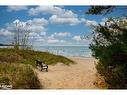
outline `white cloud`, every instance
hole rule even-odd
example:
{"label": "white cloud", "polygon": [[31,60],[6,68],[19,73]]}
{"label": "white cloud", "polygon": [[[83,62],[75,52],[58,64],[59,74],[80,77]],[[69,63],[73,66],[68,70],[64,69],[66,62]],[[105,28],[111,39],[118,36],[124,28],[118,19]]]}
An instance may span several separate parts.
{"label": "white cloud", "polygon": [[82,40],[80,36],[74,36],[72,39],[76,41],[81,41]]}
{"label": "white cloud", "polygon": [[94,26],[97,26],[99,24],[95,21],[92,21],[88,20],[84,23],[88,26],[92,26],[90,25]]}
{"label": "white cloud", "polygon": [[53,24],[63,24],[76,25],[80,23],[79,19],[76,17],[78,17],[77,14],[76,14],[70,10],[65,9],[57,6],[37,6],[39,7],[32,8],[30,9],[28,13],[29,13],[29,15],[33,16],[41,14],[51,14],[52,15],[49,19],[49,21]]}
{"label": "white cloud", "polygon": [[25,10],[29,9],[25,6],[8,6],[8,9],[7,9],[9,12],[14,11],[18,11]]}
{"label": "white cloud", "polygon": [[36,42],[41,41],[39,42],[43,41],[43,38],[46,34],[46,29],[47,31],[46,26],[48,23],[48,21],[46,19],[42,18],[35,18],[30,20],[24,21],[17,20],[19,19],[13,21],[13,22],[6,24],[7,25],[4,29],[0,29],[0,35],[5,36],[9,36],[9,37],[13,36],[13,35],[15,31],[16,33],[18,28],[20,32],[18,33],[21,33],[21,37],[22,35],[21,31],[22,32],[25,33],[26,31],[26,30],[30,32],[29,37],[30,43],[32,43],[33,39],[35,43]]}
{"label": "white cloud", "polygon": [[55,44],[59,44],[67,42],[66,41],[62,39],[56,38],[55,38],[52,33],[50,36],[45,36],[47,35],[43,36],[39,35],[35,32],[32,33],[30,33],[31,37],[35,38],[34,39],[35,44],[38,45],[38,46],[43,44],[44,45]]}
{"label": "white cloud", "polygon": [[70,33],[68,32],[57,32],[59,33],[56,32],[54,33],[49,36],[45,37],[45,43],[47,41],[48,44],[63,43],[67,42],[62,38],[61,40],[61,36],[62,37],[70,36]]}
{"label": "white cloud", "polygon": [[77,14],[75,14],[72,10],[64,9],[64,7],[54,6],[37,6],[39,7],[32,8],[30,9],[28,13],[29,13],[29,15],[33,16],[43,14],[51,14],[51,18],[50,16],[49,21],[51,24],[61,24],[76,25],[82,23],[83,23],[87,26],[96,26],[98,23],[97,22],[93,20],[89,20],[84,18],[79,19]]}
{"label": "white cloud", "polygon": [[42,18],[33,18],[35,19],[24,21],[26,22],[22,21],[18,20],[18,19],[13,21],[12,23],[7,24],[7,28],[8,30],[13,32],[14,31],[15,31],[17,27],[21,29],[19,30],[26,30],[26,29],[30,31],[31,32],[37,32],[41,34],[41,35],[45,35],[46,33],[46,28],[45,27],[48,23],[48,21],[46,19]]}
{"label": "white cloud", "polygon": [[52,36],[56,36],[63,37],[70,36],[70,33],[68,32],[57,32],[59,33],[55,32]]}
{"label": "white cloud", "polygon": [[67,17],[73,17],[78,16],[72,12],[73,11],[63,9],[63,8],[56,6],[37,6],[39,7],[32,8],[28,11],[29,15],[33,16],[41,14],[48,14],[60,16]]}
{"label": "white cloud", "polygon": [[107,18],[102,18],[101,22],[99,23],[102,25],[106,24],[104,23],[109,19]]}
{"label": "white cloud", "polygon": [[[64,37],[68,35],[71,35],[67,32],[59,32],[61,33],[56,33],[49,35],[51,36],[46,37],[46,39],[44,39],[48,42],[47,43],[51,44],[58,43],[62,43],[67,42],[65,40],[61,39],[58,38],[58,36],[60,37]],[[56,38],[56,37],[57,37],[57,38]]]}
{"label": "white cloud", "polygon": [[[46,30],[45,26],[49,23],[48,22],[46,19],[42,18],[35,18],[32,20],[28,20],[27,23],[31,25],[30,26],[29,29],[33,32],[41,32],[41,34],[43,34],[47,33],[45,32]],[[44,33],[42,33],[42,32],[43,32]]]}
{"label": "white cloud", "polygon": [[55,39],[48,39],[47,42],[48,44],[52,44],[59,43],[60,44],[61,43],[65,43],[66,41],[65,40]]}
{"label": "white cloud", "polygon": [[40,38],[36,39],[37,44],[38,42],[42,42],[40,44],[43,42],[45,42],[45,39],[43,38]]}
{"label": "white cloud", "polygon": [[32,37],[39,37],[39,34],[35,32],[32,32],[28,34]]}
{"label": "white cloud", "polygon": [[60,17],[56,15],[54,15],[50,17],[49,20],[52,24],[63,24],[76,25],[80,23],[79,19],[75,17],[71,18],[72,17],[68,18],[70,17],[66,18],[68,17]]}
{"label": "white cloud", "polygon": [[0,29],[0,36],[12,36],[13,34],[13,33],[5,29]]}
{"label": "white cloud", "polygon": [[87,26],[89,27],[90,26],[97,26],[98,24],[98,22],[93,20],[89,20],[84,18],[79,19],[78,17],[62,17],[64,16],[60,17],[62,16],[52,15],[49,19],[50,23],[55,24],[66,24],[73,25],[77,25],[81,23],[83,23]]}
{"label": "white cloud", "polygon": [[33,20],[29,20],[27,21],[30,25],[43,26],[47,25],[48,23],[48,21],[46,19],[42,18],[34,18]]}
{"label": "white cloud", "polygon": [[52,6],[37,6],[39,7],[32,8],[28,11],[29,15],[33,16],[41,14],[58,14],[62,13],[62,9],[58,7]]}
{"label": "white cloud", "polygon": [[63,43],[67,42],[65,40],[60,40],[59,42]]}
{"label": "white cloud", "polygon": [[63,14],[58,15],[61,17],[68,18],[73,18],[77,17],[77,14],[74,13],[70,10],[65,10],[67,11],[64,10]]}
{"label": "white cloud", "polygon": [[60,41],[57,39],[48,39],[47,42],[50,43],[56,43]]}
{"label": "white cloud", "polygon": [[97,26],[98,24],[96,21],[92,20],[90,20],[82,18],[81,21],[82,22],[87,26]]}

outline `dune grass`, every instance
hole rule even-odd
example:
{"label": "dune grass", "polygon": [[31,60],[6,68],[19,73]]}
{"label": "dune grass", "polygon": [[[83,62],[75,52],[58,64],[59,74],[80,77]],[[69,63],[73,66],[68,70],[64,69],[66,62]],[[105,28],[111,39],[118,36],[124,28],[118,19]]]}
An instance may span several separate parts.
{"label": "dune grass", "polygon": [[34,66],[35,64],[35,60],[39,60],[45,63],[46,64],[50,65],[53,64],[57,64],[59,62],[63,63],[67,65],[75,63],[75,62],[63,56],[57,55],[52,54],[47,52],[42,52],[30,50],[19,50],[17,51],[13,49],[8,49],[2,48],[4,49],[0,49],[0,62],[6,62],[11,63],[13,62],[26,64],[30,64]]}
{"label": "dune grass", "polygon": [[0,84],[11,85],[15,89],[25,89],[42,88],[42,86],[39,81],[38,78],[32,68],[35,67],[35,60],[39,60],[46,64],[50,65],[59,63],[59,62],[63,63],[67,65],[75,63],[71,60],[63,56],[57,55],[52,54],[47,52],[42,52],[30,50],[18,50],[6,48],[1,48],[0,51]]}
{"label": "dune grass", "polygon": [[21,64],[11,63],[7,63],[3,64],[0,64],[0,84],[7,85],[12,85],[12,88],[15,89],[38,89],[42,87],[40,84],[40,83],[37,76],[30,66],[28,65]]}

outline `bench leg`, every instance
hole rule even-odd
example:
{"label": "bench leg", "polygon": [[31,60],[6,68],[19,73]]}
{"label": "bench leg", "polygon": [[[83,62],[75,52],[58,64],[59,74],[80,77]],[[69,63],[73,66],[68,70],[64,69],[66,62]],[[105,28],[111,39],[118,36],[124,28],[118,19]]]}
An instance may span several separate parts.
{"label": "bench leg", "polygon": [[48,72],[48,68],[46,68],[46,72]]}
{"label": "bench leg", "polygon": [[41,70],[42,72],[43,68],[41,65]]}

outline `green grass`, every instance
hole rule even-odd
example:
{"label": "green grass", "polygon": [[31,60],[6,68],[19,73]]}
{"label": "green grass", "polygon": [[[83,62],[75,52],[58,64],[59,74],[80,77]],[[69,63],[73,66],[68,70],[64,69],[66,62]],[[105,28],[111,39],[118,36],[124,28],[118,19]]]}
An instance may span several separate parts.
{"label": "green grass", "polygon": [[13,49],[2,48],[4,49],[0,49],[0,62],[15,63],[31,64],[31,65],[35,66],[35,60],[39,60],[44,62],[45,63],[49,65],[53,64],[57,64],[59,62],[63,63],[67,65],[75,63],[75,62],[63,56],[57,55],[52,54],[47,52],[42,52],[30,50],[21,50],[17,51]]}

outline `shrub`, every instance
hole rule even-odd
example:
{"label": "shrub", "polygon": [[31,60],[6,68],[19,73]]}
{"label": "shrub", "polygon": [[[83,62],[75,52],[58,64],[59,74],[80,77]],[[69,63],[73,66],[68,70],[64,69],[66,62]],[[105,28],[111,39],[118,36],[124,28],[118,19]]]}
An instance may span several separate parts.
{"label": "shrub", "polygon": [[93,40],[93,43],[91,43],[90,48],[92,51],[94,57],[99,61],[97,65],[96,66],[97,71],[103,76],[104,76],[105,81],[108,83],[108,88],[127,88],[127,29],[126,27],[127,23],[127,19],[119,18],[121,19],[110,19],[104,24],[106,25],[99,25],[95,28],[95,32]]}
{"label": "shrub", "polygon": [[109,71],[108,70],[106,74],[105,75],[105,79],[108,84],[112,84],[108,86],[110,87],[108,88],[127,88],[127,76],[125,72],[126,72],[125,68],[126,67],[122,65],[118,66],[120,65],[116,66],[117,67],[113,68],[111,72]]}

